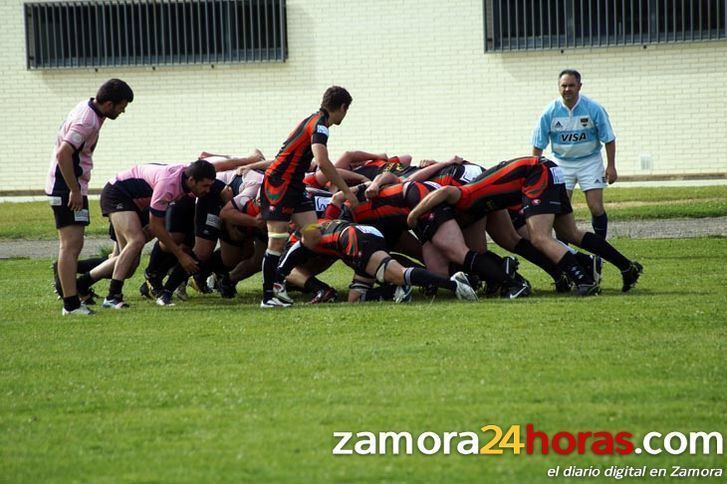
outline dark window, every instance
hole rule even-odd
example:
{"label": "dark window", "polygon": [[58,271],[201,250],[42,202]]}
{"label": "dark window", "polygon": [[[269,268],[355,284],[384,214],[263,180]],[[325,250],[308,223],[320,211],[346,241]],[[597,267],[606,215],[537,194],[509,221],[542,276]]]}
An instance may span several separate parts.
{"label": "dark window", "polygon": [[116,0],[112,1],[25,3],[27,62],[28,69],[136,65],[237,63],[259,61],[284,61],[287,56],[287,44],[285,0],[179,0],[163,1]]}
{"label": "dark window", "polygon": [[570,48],[718,40],[727,38],[727,0],[485,0],[485,50],[489,52],[537,49],[557,49]]}

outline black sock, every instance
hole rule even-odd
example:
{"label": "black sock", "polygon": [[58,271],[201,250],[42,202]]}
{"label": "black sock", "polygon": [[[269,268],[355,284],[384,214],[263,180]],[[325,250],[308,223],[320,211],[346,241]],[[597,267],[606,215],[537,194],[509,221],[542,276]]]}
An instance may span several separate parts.
{"label": "black sock", "polygon": [[593,233],[586,232],[581,242],[580,247],[594,254],[598,255],[604,259],[617,267],[622,271],[626,270],[631,266],[631,262],[603,238]]}
{"label": "black sock", "polygon": [[148,279],[157,279],[160,283],[166,273],[177,263],[176,257],[173,254],[162,250],[158,240],[154,245],[151,252],[149,262],[145,272]]}
{"label": "black sock", "polygon": [[213,253],[210,259],[207,263],[207,270],[211,272],[218,273],[228,272],[227,268],[224,264],[222,259],[221,250],[217,248]]}
{"label": "black sock", "polygon": [[314,275],[306,280],[305,284],[303,289],[308,292],[313,292],[313,293],[330,288],[330,286],[324,282],[318,279]]}
{"label": "black sock", "polygon": [[68,311],[72,311],[80,307],[80,300],[78,295],[73,295],[75,296],[65,297],[63,298],[64,304],[64,308]]}
{"label": "black sock", "polygon": [[107,257],[98,257],[96,258],[91,258],[83,260],[78,261],[77,269],[77,273],[82,274],[86,273],[90,271],[94,268],[102,263],[107,260]]}
{"label": "black sock", "polygon": [[407,268],[404,273],[405,282],[409,285],[413,285],[422,287],[431,286],[435,286],[441,288],[448,289],[452,291],[456,291],[456,283],[447,278],[438,275],[430,272],[424,269],[418,268]]}
{"label": "black sock", "polygon": [[124,281],[122,280],[111,279],[110,286],[109,284],[108,300],[116,297],[122,297]]}
{"label": "black sock", "polygon": [[453,262],[450,261],[449,266],[449,274],[452,275],[458,272],[462,271],[467,272],[465,269],[463,265]]}
{"label": "black sock", "polygon": [[571,252],[567,251],[558,263],[558,267],[569,276],[571,280],[578,284],[593,284],[594,281],[578,262],[577,258]]}
{"label": "black sock", "polygon": [[96,281],[91,276],[90,272],[86,272],[77,278],[77,289],[80,294],[88,294],[90,288]]}
{"label": "black sock", "polygon": [[364,293],[361,297],[361,302],[380,301],[388,301],[393,299],[396,288],[396,286],[389,284],[385,284],[380,286],[370,289]]}
{"label": "black sock", "polygon": [[278,264],[280,260],[280,253],[269,251],[271,250],[266,250],[263,259],[262,265],[263,287],[263,299],[267,300],[273,297],[273,285],[276,279]]}
{"label": "black sock", "polygon": [[540,251],[531,244],[529,240],[522,238],[518,242],[513,249],[513,252],[541,268],[555,280],[559,279],[562,273],[562,271],[549,259]]}
{"label": "black sock", "polygon": [[187,273],[181,265],[177,264],[173,268],[164,286],[164,290],[171,292],[175,291],[183,281],[184,282],[188,277]]}
{"label": "black sock", "polygon": [[607,237],[608,219],[606,212],[602,214],[597,216],[592,216],[592,226],[596,234],[600,236],[604,239]]}
{"label": "black sock", "polygon": [[583,252],[578,251],[574,254],[580,265],[588,270],[591,266],[592,262],[591,256],[590,255]]}
{"label": "black sock", "polygon": [[306,261],[315,254],[298,241],[289,248],[285,255],[285,257],[280,260],[277,269],[277,278],[275,282],[283,282],[286,277],[291,273],[294,268],[306,262]]}
{"label": "black sock", "polygon": [[476,274],[490,285],[498,285],[506,280],[506,276],[499,261],[501,258],[488,250],[485,254],[479,254],[478,252],[470,250],[465,257],[464,266],[466,272],[471,272]]}

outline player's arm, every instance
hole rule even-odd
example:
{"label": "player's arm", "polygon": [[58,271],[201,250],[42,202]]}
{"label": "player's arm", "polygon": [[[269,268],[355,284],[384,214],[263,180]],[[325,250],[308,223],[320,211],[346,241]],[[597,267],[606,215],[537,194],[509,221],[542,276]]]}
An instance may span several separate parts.
{"label": "player's arm", "polygon": [[83,209],[83,199],[80,185],[75,175],[73,164],[73,155],[76,150],[70,143],[63,141],[57,154],[57,161],[62,176],[70,190],[70,194],[68,204],[69,209],[76,211]]}
{"label": "player's arm", "polygon": [[368,187],[366,191],[366,196],[368,199],[375,198],[378,194],[382,186],[387,185],[399,183],[401,182],[401,179],[396,175],[391,172],[386,171],[377,175]]}
{"label": "player's arm", "polygon": [[237,168],[237,175],[244,176],[245,173],[251,170],[259,169],[260,170],[265,170],[271,165],[274,160],[260,160]]}
{"label": "player's arm", "polygon": [[445,162],[434,162],[420,169],[406,179],[410,181],[426,181],[444,168],[451,165],[464,163],[464,159],[458,156],[454,156],[453,158]]}
{"label": "player's arm", "polygon": [[174,240],[166,229],[164,216],[158,216],[150,212],[150,229],[152,233],[159,241],[162,244],[172,252],[177,259],[180,265],[189,273],[195,273],[199,270],[196,260],[182,249]]}
{"label": "player's arm", "polygon": [[419,219],[424,215],[443,203],[450,204],[454,204],[461,198],[461,192],[458,188],[451,186],[445,186],[430,193],[425,197],[411,211],[407,217],[407,223],[410,228],[412,228],[416,226]]}
{"label": "player's arm", "polygon": [[335,161],[335,166],[339,168],[350,169],[368,160],[381,159],[387,160],[388,158],[387,153],[371,153],[363,151],[346,151]]}
{"label": "player's arm", "polygon": [[[238,209],[233,200],[227,202],[220,212],[220,219],[229,225],[233,225],[258,228],[261,228],[261,219],[252,216],[242,212]],[[264,221],[262,227],[264,230]]]}
{"label": "player's arm", "polygon": [[257,150],[256,153],[247,157],[223,157],[217,156],[203,158],[212,163],[218,173],[219,172],[231,170],[241,167],[249,167],[254,164],[261,162],[265,163],[264,156]]}
{"label": "player's arm", "polygon": [[[370,181],[367,177],[352,171],[340,168],[336,168],[341,177],[347,185],[350,186]],[[319,186],[325,186],[327,179],[321,170],[317,170],[314,175],[316,181]],[[332,185],[332,190],[337,190],[338,186]]]}
{"label": "player's arm", "polygon": [[616,144],[615,140],[614,140],[605,144],[605,148],[607,159],[606,176],[608,184],[612,184],[617,181],[618,176],[617,173],[615,161],[616,148]]}
{"label": "player's arm", "polygon": [[325,175],[326,179],[344,193],[351,206],[354,207],[358,205],[358,200],[345,182],[332,163],[329,158],[327,147],[321,143],[314,143],[312,146],[312,151],[315,159],[321,172]]}
{"label": "player's arm", "polygon": [[550,127],[551,117],[547,108],[540,117],[538,123],[534,128],[531,140],[532,150],[532,156],[542,156],[543,151],[548,145],[550,141]]}
{"label": "player's arm", "polygon": [[599,106],[592,115],[595,121],[598,138],[605,146],[607,160],[607,164],[605,172],[607,182],[610,184],[614,183],[618,178],[616,168],[616,164],[615,160],[616,152],[615,136],[612,129],[608,114],[602,106]]}

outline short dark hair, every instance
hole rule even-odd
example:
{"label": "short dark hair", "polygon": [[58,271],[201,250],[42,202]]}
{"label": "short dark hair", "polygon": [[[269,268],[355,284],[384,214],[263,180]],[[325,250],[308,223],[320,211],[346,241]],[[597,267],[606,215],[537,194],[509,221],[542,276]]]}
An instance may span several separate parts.
{"label": "short dark hair", "polygon": [[216,171],[214,165],[206,160],[198,159],[190,164],[185,170],[185,176],[193,178],[197,181],[200,181],[204,179],[214,180],[216,177]]}
{"label": "short dark hair", "polygon": [[330,86],[325,92],[321,104],[321,108],[330,111],[334,111],[338,109],[343,105],[350,106],[352,99],[351,95],[345,88],[338,86]]}
{"label": "short dark hair", "polygon": [[574,76],[579,84],[581,83],[581,75],[577,70],[571,69],[565,69],[560,72],[558,79],[559,81],[561,77],[565,75],[569,75]]}
{"label": "short dark hair", "polygon": [[118,104],[124,101],[133,102],[134,96],[133,91],[127,83],[119,79],[114,78],[107,81],[99,88],[95,98],[98,103],[103,103],[110,101],[114,104]]}

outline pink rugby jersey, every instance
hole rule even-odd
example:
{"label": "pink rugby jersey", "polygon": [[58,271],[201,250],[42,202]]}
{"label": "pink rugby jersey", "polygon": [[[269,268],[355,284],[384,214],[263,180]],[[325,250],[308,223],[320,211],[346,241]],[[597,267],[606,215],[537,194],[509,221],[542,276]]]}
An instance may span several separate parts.
{"label": "pink rugby jersey", "polygon": [[225,185],[229,185],[237,175],[236,176],[237,170],[233,169],[231,170],[222,171],[216,173],[216,179],[222,181]]}
{"label": "pink rugby jersey", "polygon": [[148,207],[152,215],[163,217],[170,203],[185,196],[192,196],[191,192],[186,188],[184,181],[187,177],[183,174],[187,165],[181,164],[175,165],[151,164],[135,165],[130,169],[116,175],[114,179],[109,182],[114,185],[123,193],[133,200],[141,212]]}
{"label": "pink rugby jersey", "polygon": [[105,119],[103,115],[93,104],[93,98],[79,103],[69,114],[57,132],[53,153],[46,182],[45,192],[49,195],[57,195],[70,192],[62,175],[58,163],[57,156],[63,142],[67,142],[74,148],[73,159],[73,168],[81,189],[82,195],[86,196],[88,192],[88,185],[90,178],[90,173],[93,167],[92,156],[97,144],[100,129]]}

